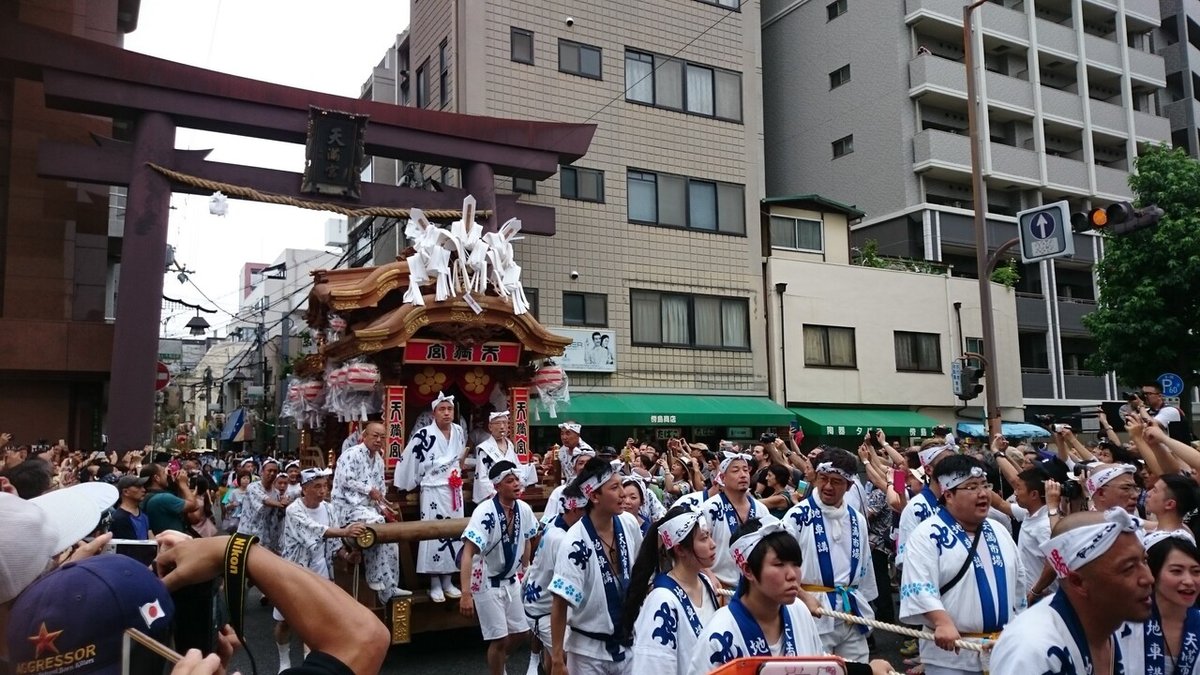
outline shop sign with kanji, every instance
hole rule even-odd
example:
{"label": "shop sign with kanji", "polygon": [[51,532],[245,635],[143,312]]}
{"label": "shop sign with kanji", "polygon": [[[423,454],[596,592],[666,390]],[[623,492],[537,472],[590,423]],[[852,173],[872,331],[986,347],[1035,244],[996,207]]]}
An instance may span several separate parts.
{"label": "shop sign with kanji", "polygon": [[364,133],[369,116],[352,114],[310,106],[310,110],[306,149],[306,160],[300,192],[311,194],[336,195],[353,199],[360,198],[360,176],[364,160]]}
{"label": "shop sign with kanji", "polygon": [[522,346],[518,343],[490,342],[471,345],[462,345],[449,341],[422,339],[411,339],[404,345],[404,364],[431,364],[497,366],[519,366]]}

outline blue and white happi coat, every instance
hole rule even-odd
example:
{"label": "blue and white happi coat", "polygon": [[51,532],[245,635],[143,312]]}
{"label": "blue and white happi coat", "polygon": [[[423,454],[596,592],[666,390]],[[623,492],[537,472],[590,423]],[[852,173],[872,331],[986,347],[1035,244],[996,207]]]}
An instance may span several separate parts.
{"label": "blue and white happi coat", "polygon": [[[394,483],[397,488],[404,491],[420,490],[420,519],[428,521],[459,518],[464,516],[464,499],[461,483],[459,460],[465,445],[465,435],[461,426],[452,423],[449,439],[433,424],[417,429],[410,440],[395,470]],[[459,571],[457,559],[461,546],[456,536],[442,539],[424,540],[419,543],[416,571],[422,574],[455,574]],[[459,488],[451,487],[451,478],[458,478]]]}
{"label": "blue and white happi coat", "polygon": [[471,590],[476,593],[481,589],[490,587],[493,579],[498,581],[510,579],[518,572],[527,545],[537,534],[539,524],[530,506],[522,500],[515,500],[512,530],[508,530],[508,523],[498,497],[494,497],[476,506],[469,523],[462,534],[462,540],[472,542],[478,549],[471,575]]}
{"label": "blue and white happi coat", "polygon": [[[933,610],[946,610],[962,635],[998,632],[1024,608],[1026,592],[1021,582],[1020,560],[1012,537],[1002,528],[985,519],[982,524],[981,538],[976,550],[974,563],[956,584],[941,595],[940,588],[951,581],[966,561],[973,535],[968,535],[946,511],[942,511],[917,526],[909,539],[901,586],[900,617],[901,622],[922,624],[932,628],[922,615]],[[978,651],[961,650],[957,653],[940,649],[933,641],[920,641],[920,655],[923,663],[972,672],[984,671]]]}
{"label": "blue and white happi coat", "polygon": [[732,504],[722,491],[701,504],[701,512],[706,514],[711,528],[711,535],[717,547],[717,554],[712,571],[724,586],[735,587],[741,577],[741,573],[733,559],[731,545],[734,535],[743,523],[751,519],[763,519],[774,520],[765,504],[748,494],[750,508],[745,519],[739,516]]}
{"label": "blue and white happi coat", "polygon": [[895,559],[895,564],[899,566],[903,565],[907,542],[913,530],[920,524],[932,516],[940,510],[937,498],[929,486],[925,486],[920,492],[910,498],[901,513],[897,529],[897,547]]}
{"label": "blue and white happi coat", "polygon": [[[1052,599],[1038,603],[1023,612],[1007,625],[990,656],[990,675],[1093,675],[1094,670],[1085,634],[1077,616],[1061,589]],[[1120,675],[1146,672],[1126,667],[1121,646],[1114,633],[1113,674]]]}
{"label": "blue and white happi coat", "polygon": [[1170,653],[1157,608],[1146,623],[1125,623],[1117,632],[1117,637],[1126,673],[1144,673],[1148,675],[1167,675],[1170,660],[1174,659],[1173,675],[1200,675],[1200,608],[1192,607],[1188,611],[1183,628],[1183,633],[1177,655]]}
{"label": "blue and white happi coat", "polygon": [[[822,607],[870,619],[875,618],[870,603],[876,599],[878,592],[869,546],[867,520],[863,514],[843,503],[842,507],[827,507],[815,494],[790,508],[782,520],[783,527],[799,541],[802,554],[801,583],[807,586],[820,586],[838,589],[834,592],[814,593]],[[815,621],[818,628],[823,634],[835,628],[834,618],[822,617]]]}
{"label": "blue and white happi coat", "polygon": [[560,544],[549,591],[568,602],[567,623],[570,628],[565,641],[564,651],[606,661],[629,660],[628,648],[615,649],[610,641],[589,636],[615,636],[618,626],[613,617],[620,618],[634,559],[642,541],[642,534],[635,516],[622,512],[616,518],[621,530],[613,534],[618,551],[617,570],[613,570],[600,559],[602,547],[589,533],[590,516],[586,516],[571,527]]}
{"label": "blue and white happi coat", "polygon": [[785,631],[779,643],[779,652],[773,651],[763,636],[761,629],[751,618],[747,621],[746,616],[737,614],[733,603],[720,609],[704,627],[699,646],[691,662],[689,675],[705,675],[719,666],[735,659],[751,656],[821,656],[824,651],[816,625],[810,612],[799,600],[782,608],[785,624]]}
{"label": "blue and white happi coat", "polygon": [[713,617],[720,605],[714,590],[705,576],[699,575],[703,588],[701,604],[697,607],[670,575],[660,574],[654,581],[654,586],[645,598],[633,631],[633,660],[637,672],[658,675],[685,675],[690,672],[692,659],[698,647],[706,619]]}

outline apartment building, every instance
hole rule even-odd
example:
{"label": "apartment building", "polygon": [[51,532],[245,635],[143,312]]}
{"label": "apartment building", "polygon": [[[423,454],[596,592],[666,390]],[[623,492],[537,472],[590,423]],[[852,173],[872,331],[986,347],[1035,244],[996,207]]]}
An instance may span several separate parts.
{"label": "apartment building", "polygon": [[[854,448],[868,429],[877,428],[906,445],[920,442],[936,425],[983,424],[978,400],[968,412],[953,394],[950,381],[951,363],[966,351],[979,352],[982,323],[977,281],[952,277],[944,267],[930,264],[872,267],[855,258],[850,248],[850,224],[864,215],[861,211],[816,194],[766,198],[763,204],[763,221],[770,233],[770,247],[764,275],[773,296],[767,311],[776,399],[788,402],[807,438]],[[1021,420],[1022,394],[1018,356],[1016,295],[1013,290],[993,283],[999,369],[988,372],[987,383],[998,388],[1002,420]],[[1029,433],[1005,422],[1005,432],[1020,436]]]}
{"label": "apartment building", "polygon": [[[763,3],[766,155],[767,194],[819,193],[852,204],[867,214],[852,233],[852,245],[860,247],[873,239],[881,253],[950,265],[955,277],[975,277],[976,269],[961,1],[911,0],[883,5],[852,0],[801,2],[768,0]],[[1171,142],[1171,127],[1158,92],[1167,84],[1163,57],[1152,52],[1161,14],[1157,0],[995,0],[976,9],[975,53],[980,55],[983,139],[982,167],[986,182],[989,242],[993,248],[1016,236],[1015,214],[1022,209],[1066,199],[1074,208],[1129,198],[1128,175],[1139,152],[1150,144]],[[1093,344],[1080,319],[1094,308],[1097,292],[1092,266],[1104,254],[1101,238],[1075,234],[1076,256],[1020,268],[1022,278],[1016,289],[1016,326],[1026,411],[1075,407],[1117,397],[1114,377],[1088,371],[1083,363]]]}
{"label": "apartment building", "polygon": [[1166,88],[1163,94],[1163,112],[1169,118],[1172,144],[1176,147],[1186,149],[1192,157],[1200,157],[1200,4],[1183,0],[1160,0],[1161,26],[1156,35],[1156,51],[1163,57],[1166,75]]}
{"label": "apartment building", "polygon": [[[363,86],[363,95],[402,104],[473,114],[552,121],[594,123],[599,125],[587,156],[545,181],[497,176],[496,192],[521,194],[521,201],[555,208],[556,234],[527,237],[516,245],[523,281],[540,321],[558,333],[588,339],[598,332],[615,358],[611,372],[587,372],[566,364],[573,394],[565,413],[594,428],[588,439],[603,438],[607,426],[619,446],[633,428],[653,436],[661,426],[698,437],[678,406],[710,396],[743,397],[786,424],[786,412],[769,401],[760,230],[756,223],[763,190],[759,4],[732,0],[616,0],[594,3],[535,0],[423,0],[411,3],[411,23]],[[374,180],[404,180],[408,185],[457,184],[457,167],[408,166],[376,160],[367,168]],[[373,260],[391,260],[405,245],[394,226],[363,223],[350,233],[351,247],[365,252],[364,237],[373,242]],[[642,395],[630,415],[620,416],[610,406],[613,393]],[[697,428],[715,437],[730,433],[719,413]]]}

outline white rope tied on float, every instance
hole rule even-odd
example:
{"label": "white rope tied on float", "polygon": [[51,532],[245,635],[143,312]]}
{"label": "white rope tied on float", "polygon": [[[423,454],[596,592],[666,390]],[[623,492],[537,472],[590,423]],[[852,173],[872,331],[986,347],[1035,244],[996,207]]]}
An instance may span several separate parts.
{"label": "white rope tied on float", "polygon": [[[836,611],[829,609],[819,608],[819,613],[824,616],[855,624],[862,625],[922,640],[934,641],[935,637],[933,633],[914,629],[898,625],[886,623],[871,619],[867,619],[850,614]],[[983,638],[958,639],[955,644],[960,648],[982,653],[989,650],[994,641]],[[734,591],[727,589],[718,589],[718,594],[729,597],[734,596]]]}

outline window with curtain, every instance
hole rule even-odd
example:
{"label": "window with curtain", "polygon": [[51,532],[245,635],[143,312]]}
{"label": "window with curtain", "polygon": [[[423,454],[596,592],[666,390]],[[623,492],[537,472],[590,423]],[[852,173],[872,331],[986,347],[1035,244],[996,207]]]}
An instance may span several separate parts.
{"label": "window with curtain", "polygon": [[625,100],[735,122],[742,122],[741,73],[640,51],[626,49]]}
{"label": "window with curtain", "polygon": [[601,60],[602,50],[598,47],[560,39],[559,44],[559,71],[594,79],[602,79]]}
{"label": "window with curtain", "polygon": [[632,290],[631,295],[631,312],[633,344],[641,346],[661,346],[745,351],[749,349],[749,304],[747,299],[702,295],[694,295],[641,290]]}
{"label": "window with curtain", "polygon": [[812,220],[772,215],[770,221],[771,247],[820,252],[823,252],[823,235],[821,222]]}
{"label": "window with curtain", "polygon": [[940,357],[940,335],[936,334],[894,331],[896,366],[898,371],[937,372],[942,372]]}
{"label": "window with curtain", "polygon": [[745,205],[744,186],[730,183],[722,183],[629,168],[627,172],[627,205],[628,217],[631,222],[679,227],[738,235],[745,235]]}
{"label": "window with curtain", "polygon": [[604,203],[604,175],[603,171],[578,167],[560,167],[560,196],[564,198]]}
{"label": "window with curtain", "polygon": [[856,368],[855,328],[805,324],[803,328],[804,346],[804,358],[806,366],[823,367]]}

